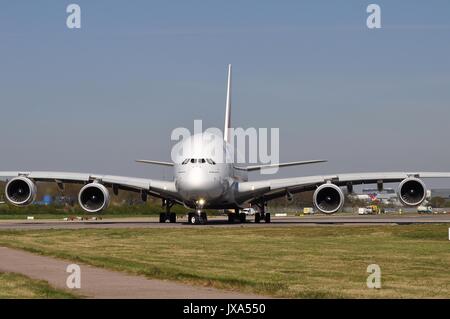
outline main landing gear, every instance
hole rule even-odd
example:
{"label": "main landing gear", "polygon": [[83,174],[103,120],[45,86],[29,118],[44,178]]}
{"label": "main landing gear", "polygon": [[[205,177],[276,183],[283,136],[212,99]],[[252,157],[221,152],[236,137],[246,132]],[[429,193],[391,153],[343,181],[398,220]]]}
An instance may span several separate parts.
{"label": "main landing gear", "polygon": [[201,213],[195,212],[191,212],[189,213],[188,214],[188,223],[191,224],[206,224],[207,222],[207,214],[204,212],[199,212]]}
{"label": "main landing gear", "polygon": [[228,213],[228,223],[234,223],[237,221],[241,223],[245,223],[246,221],[246,214],[244,213],[240,213],[240,209],[235,209],[235,212],[233,213]]}
{"label": "main landing gear", "polygon": [[[265,213],[266,203],[261,203],[259,204],[255,204],[257,211],[254,216],[254,221],[255,223],[259,223],[262,221],[269,223],[271,222],[271,217],[270,213]],[[247,215],[244,213],[240,213],[240,209],[235,209],[235,213],[228,213],[228,223],[234,223],[236,222],[245,223]]]}
{"label": "main landing gear", "polygon": [[255,223],[260,223],[262,219],[265,223],[270,223],[271,221],[271,214],[266,212],[265,210],[266,210],[267,203],[263,202],[259,202],[261,203],[256,203],[255,205],[257,208],[258,212],[255,213]]}
{"label": "main landing gear", "polygon": [[162,202],[163,208],[164,206],[166,210],[165,212],[160,214],[160,218],[159,221],[160,223],[164,223],[168,221],[171,223],[176,223],[176,213],[169,212],[171,208],[174,204],[175,203],[169,200],[163,200],[163,204]]}

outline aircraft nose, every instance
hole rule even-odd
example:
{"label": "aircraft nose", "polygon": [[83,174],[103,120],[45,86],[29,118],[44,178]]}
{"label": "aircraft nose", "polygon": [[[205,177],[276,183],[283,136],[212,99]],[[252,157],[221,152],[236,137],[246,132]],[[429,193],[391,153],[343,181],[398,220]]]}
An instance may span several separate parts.
{"label": "aircraft nose", "polygon": [[194,168],[192,168],[189,172],[186,177],[186,185],[188,189],[192,191],[199,190],[200,190],[208,186],[209,182],[210,183],[208,175],[206,171],[198,167]]}
{"label": "aircraft nose", "polygon": [[213,176],[206,170],[199,167],[191,168],[184,177],[180,179],[178,183],[177,182],[179,192],[187,199],[192,200],[196,200],[200,198],[209,199],[217,198],[222,195],[223,189],[221,184],[217,177]]}

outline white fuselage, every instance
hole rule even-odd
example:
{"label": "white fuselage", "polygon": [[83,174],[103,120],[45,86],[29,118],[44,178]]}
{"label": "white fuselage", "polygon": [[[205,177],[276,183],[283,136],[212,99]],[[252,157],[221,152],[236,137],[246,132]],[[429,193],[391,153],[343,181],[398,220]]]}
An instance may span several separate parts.
{"label": "white fuselage", "polygon": [[201,209],[201,208],[234,207],[238,205],[235,200],[234,195],[234,191],[236,186],[239,181],[247,181],[247,173],[234,168],[234,152],[231,146],[221,138],[215,138],[210,134],[204,133],[191,136],[178,144],[181,148],[174,165],[174,177],[177,190],[184,203],[189,207]]}

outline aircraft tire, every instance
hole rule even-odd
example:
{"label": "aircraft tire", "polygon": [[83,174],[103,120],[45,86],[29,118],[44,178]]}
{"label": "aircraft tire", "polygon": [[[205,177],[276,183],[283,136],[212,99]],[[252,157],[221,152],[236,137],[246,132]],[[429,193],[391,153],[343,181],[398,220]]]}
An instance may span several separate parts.
{"label": "aircraft tire", "polygon": [[200,217],[203,224],[206,224],[207,222],[207,214],[205,213],[201,213]]}
{"label": "aircraft tire", "polygon": [[189,223],[193,225],[198,224],[199,224],[199,217],[195,214],[190,214],[189,221]]}

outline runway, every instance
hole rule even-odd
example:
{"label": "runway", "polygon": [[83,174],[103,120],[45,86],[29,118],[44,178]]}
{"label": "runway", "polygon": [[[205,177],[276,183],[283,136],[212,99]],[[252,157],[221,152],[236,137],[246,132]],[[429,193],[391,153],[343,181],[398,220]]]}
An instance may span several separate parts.
{"label": "runway", "polygon": [[303,216],[273,217],[271,224],[261,223],[257,224],[253,222],[253,218],[249,217],[245,223],[237,223],[229,224],[226,217],[209,217],[207,225],[189,225],[186,218],[181,218],[174,224],[168,223],[160,224],[158,218],[152,217],[120,218],[115,218],[100,220],[79,221],[47,220],[0,220],[0,230],[22,230],[45,229],[77,229],[100,228],[190,228],[213,227],[291,227],[345,225],[375,225],[392,224],[396,225],[417,224],[432,224],[441,223],[450,224],[450,214],[441,214],[419,215],[418,214],[366,215],[343,214],[330,216],[324,215]]}

